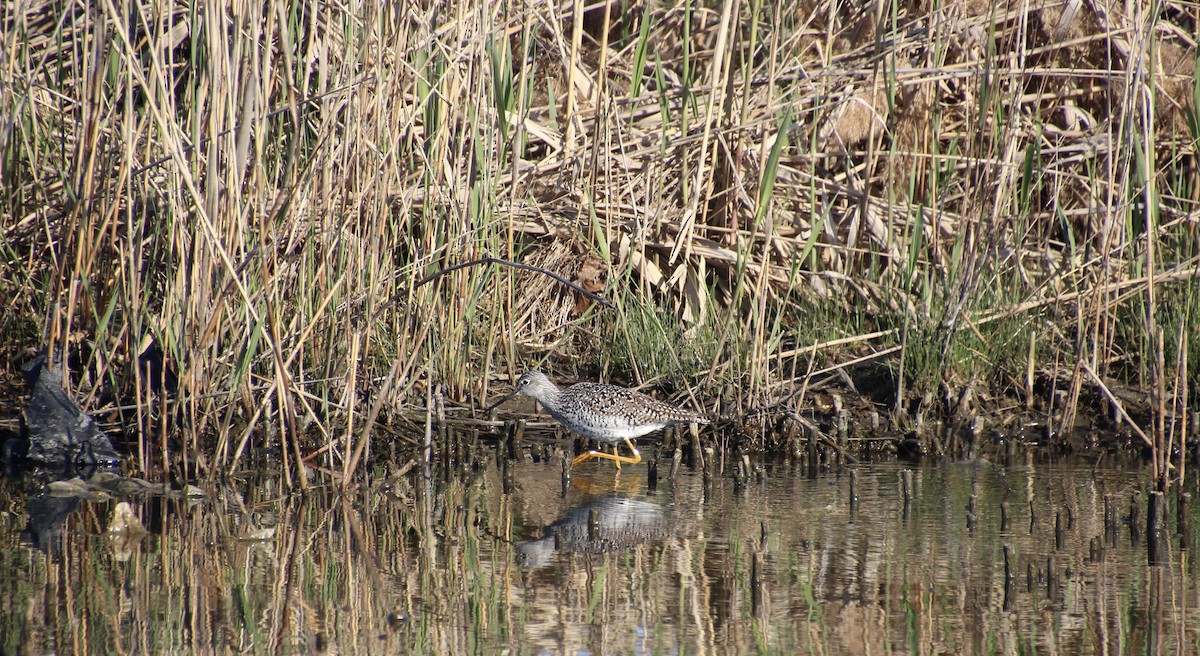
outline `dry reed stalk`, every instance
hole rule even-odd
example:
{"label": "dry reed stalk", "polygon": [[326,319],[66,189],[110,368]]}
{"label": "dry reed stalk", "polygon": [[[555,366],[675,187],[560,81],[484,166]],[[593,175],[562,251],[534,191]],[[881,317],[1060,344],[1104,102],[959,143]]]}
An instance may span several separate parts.
{"label": "dry reed stalk", "polygon": [[[369,2],[355,13],[333,6],[150,5],[139,0],[109,0],[97,5],[22,4],[1,29],[0,155],[0,294],[23,299],[13,317],[0,317],[8,354],[44,341],[72,355],[94,405],[133,395],[144,469],[167,466],[167,396],[181,399],[185,424],[216,433],[184,441],[192,452],[215,446],[213,467],[232,467],[269,423],[294,464],[337,434],[360,436],[338,455],[345,475],[368,434],[345,427],[364,392],[391,396],[369,400],[372,418],[441,381],[448,398],[468,402],[492,365],[515,370],[548,356],[635,377],[666,376],[687,386],[705,368],[713,383],[735,383],[752,402],[796,382],[789,361],[808,350],[826,368],[864,354],[844,352],[870,335],[877,353],[903,344],[903,355],[880,365],[897,371],[898,407],[955,377],[970,377],[987,360],[1022,363],[997,375],[1028,376],[1031,354],[1078,369],[1061,420],[1070,428],[1086,364],[1102,376],[1140,377],[1139,365],[1164,358],[1154,339],[1128,337],[1138,320],[1150,331],[1172,312],[1167,293],[1193,283],[1196,148],[1184,111],[1197,76],[1188,9],[1179,2],[1036,7],[978,2],[859,7],[803,2],[668,6],[530,2],[450,5],[407,12]],[[654,308],[679,325],[628,326],[525,274],[476,269],[454,271],[433,289],[413,287],[426,274],[481,257],[504,258],[603,286],[624,319]],[[181,384],[171,393],[143,383],[135,360],[152,343]],[[1014,358],[1001,324],[1014,317],[1042,343]],[[677,334],[705,356],[655,360],[645,356]],[[1158,389],[1172,372],[1150,367]]]}

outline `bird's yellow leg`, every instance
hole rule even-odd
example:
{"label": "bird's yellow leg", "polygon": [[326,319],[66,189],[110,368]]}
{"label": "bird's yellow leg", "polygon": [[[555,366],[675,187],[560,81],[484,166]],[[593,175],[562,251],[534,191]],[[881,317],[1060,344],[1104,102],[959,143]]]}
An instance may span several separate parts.
{"label": "bird's yellow leg", "polygon": [[641,455],[630,439],[626,439],[625,442],[633,453],[632,457],[619,455],[616,445],[614,448],[614,453],[610,454],[595,450],[591,450],[573,459],[571,464],[574,466],[591,459],[605,459],[613,461],[619,470],[621,463],[628,464],[638,464],[641,460]]}

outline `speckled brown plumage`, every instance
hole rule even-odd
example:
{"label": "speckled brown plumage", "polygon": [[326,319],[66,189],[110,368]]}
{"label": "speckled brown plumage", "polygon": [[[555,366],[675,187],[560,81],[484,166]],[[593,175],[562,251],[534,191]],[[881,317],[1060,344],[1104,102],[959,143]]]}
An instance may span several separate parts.
{"label": "speckled brown plumage", "polygon": [[[640,453],[632,444],[633,439],[672,425],[693,423],[706,425],[710,420],[704,415],[668,404],[631,389],[600,383],[579,383],[564,389],[557,386],[539,371],[529,371],[522,375],[510,397],[519,394],[537,399],[548,413],[569,429],[588,438],[614,446],[613,455],[593,450],[576,458],[573,465],[592,458],[612,459],[616,464],[640,462]],[[617,455],[615,446],[625,442],[633,452],[633,458]]]}

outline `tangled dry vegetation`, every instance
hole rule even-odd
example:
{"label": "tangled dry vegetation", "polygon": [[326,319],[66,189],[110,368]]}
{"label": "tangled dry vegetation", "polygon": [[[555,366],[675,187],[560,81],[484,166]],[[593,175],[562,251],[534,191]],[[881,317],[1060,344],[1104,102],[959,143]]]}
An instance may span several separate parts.
{"label": "tangled dry vegetation", "polygon": [[[534,364],[583,375],[696,387],[711,408],[735,415],[768,404],[789,409],[830,380],[873,398],[900,423],[937,405],[938,391],[981,388],[1069,427],[1079,400],[1114,378],[1149,391],[1162,433],[1187,409],[1186,389],[1196,389],[1197,261],[1198,14],[1195,3],[1136,1],[823,3],[496,2],[364,3],[170,4],[107,0],[95,3],[21,1],[3,11],[0,290],[12,309],[0,317],[6,360],[46,344],[70,354],[75,380],[95,405],[131,403],[132,432],[153,437],[187,425],[191,449],[219,466],[235,461],[260,426],[316,436],[334,462],[352,463],[375,419],[408,407],[479,406],[495,382]],[[614,303],[606,310],[538,272],[491,264],[466,267],[419,285],[430,273],[488,256],[555,271]],[[168,443],[147,439],[139,446],[145,463]]]}

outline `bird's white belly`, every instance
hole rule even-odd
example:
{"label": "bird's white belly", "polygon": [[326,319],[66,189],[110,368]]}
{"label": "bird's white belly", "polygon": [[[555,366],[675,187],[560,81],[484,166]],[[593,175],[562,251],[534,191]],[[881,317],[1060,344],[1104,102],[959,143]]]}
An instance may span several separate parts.
{"label": "bird's white belly", "polygon": [[663,428],[667,423],[636,424],[619,417],[599,417],[586,419],[557,417],[559,421],[572,430],[588,438],[606,442],[618,442],[628,439],[634,439]]}

